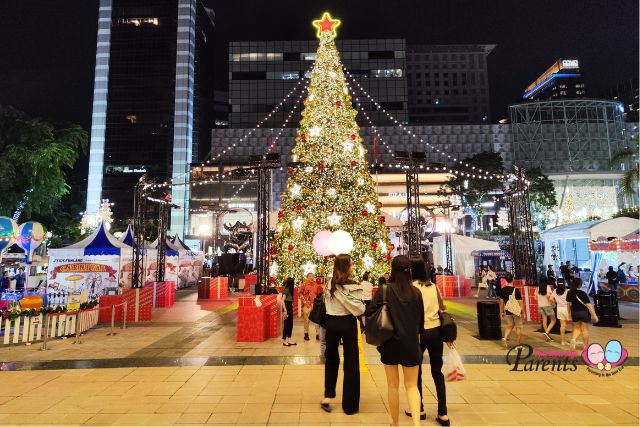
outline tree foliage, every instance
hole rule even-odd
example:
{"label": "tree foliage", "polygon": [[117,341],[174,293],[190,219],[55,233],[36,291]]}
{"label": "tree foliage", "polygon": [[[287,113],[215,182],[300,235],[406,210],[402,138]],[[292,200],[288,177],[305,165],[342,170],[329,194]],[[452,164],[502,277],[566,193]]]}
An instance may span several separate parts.
{"label": "tree foliage", "polygon": [[637,193],[640,179],[640,159],[638,155],[640,148],[640,140],[638,136],[632,141],[632,145],[630,148],[626,148],[614,155],[611,161],[612,165],[618,166],[622,163],[626,164],[628,167],[620,182],[621,187],[624,193],[628,195],[632,195]]}
{"label": "tree foliage", "polygon": [[2,153],[0,160],[0,167],[2,171],[0,175],[0,214],[11,216],[21,202],[24,202],[23,212],[27,217],[32,214],[47,215],[53,213],[58,206],[61,198],[69,192],[69,187],[66,181],[66,171],[74,167],[80,153],[85,151],[87,146],[87,132],[77,125],[71,124],[54,124],[39,118],[34,118],[16,109],[0,107],[0,149]]}
{"label": "tree foliage", "polygon": [[[477,223],[477,217],[483,214],[484,210],[481,205],[490,200],[491,193],[501,187],[502,183],[493,177],[483,179],[484,173],[476,174],[476,178],[457,175],[449,179],[446,186],[452,194],[459,196],[470,211],[474,224]],[[479,169],[490,172],[492,174],[502,174],[504,169],[503,160],[499,153],[493,152],[482,152],[474,155],[463,160],[463,163],[470,166],[466,169],[471,172]]]}

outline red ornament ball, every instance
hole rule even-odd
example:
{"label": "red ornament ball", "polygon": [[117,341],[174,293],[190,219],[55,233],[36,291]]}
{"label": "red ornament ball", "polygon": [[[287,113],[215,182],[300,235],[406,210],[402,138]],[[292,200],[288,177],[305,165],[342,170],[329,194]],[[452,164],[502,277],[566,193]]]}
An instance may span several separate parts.
{"label": "red ornament ball", "polygon": [[275,247],[271,246],[269,251],[270,253],[271,254],[275,254],[276,250]]}
{"label": "red ornament ball", "polygon": [[275,283],[276,279],[275,277],[270,277],[269,280],[270,283]]}
{"label": "red ornament ball", "polygon": [[361,212],[362,216],[368,216],[369,212],[366,210],[362,210]]}
{"label": "red ornament ball", "polygon": [[293,174],[294,170],[293,168],[288,168],[287,172],[289,175]]}
{"label": "red ornament ball", "polygon": [[377,247],[377,243],[375,242],[371,242],[370,246],[372,249],[376,249]]}
{"label": "red ornament ball", "polygon": [[351,134],[350,137],[351,140],[355,140],[356,139],[356,135],[355,134]]}
{"label": "red ornament ball", "polygon": [[278,211],[278,215],[277,213],[278,219],[282,219],[284,215],[282,211]]}
{"label": "red ornament ball", "polygon": [[324,163],[319,163],[317,166],[317,167],[319,170],[323,170],[325,167]]}
{"label": "red ornament ball", "polygon": [[298,213],[299,212],[302,210],[302,206],[300,205],[296,205],[295,209]]}
{"label": "red ornament ball", "polygon": [[351,161],[350,165],[353,167],[357,166],[357,162],[354,160],[355,161]]}
{"label": "red ornament ball", "polygon": [[302,133],[300,136],[300,138],[302,141],[306,141],[306,134]]}
{"label": "red ornament ball", "polygon": [[337,106],[335,107],[339,107],[341,106],[341,102],[339,99],[338,101],[336,101],[335,105]]}
{"label": "red ornament ball", "polygon": [[322,283],[322,279],[318,277],[315,281],[316,281],[316,284],[321,285]]}
{"label": "red ornament ball", "polygon": [[391,255],[390,254],[386,254],[384,257],[387,261],[391,259]]}
{"label": "red ornament ball", "polygon": [[289,244],[287,248],[289,251],[293,251],[294,249],[294,245],[290,244]]}
{"label": "red ornament ball", "polygon": [[382,223],[386,222],[384,221],[386,220],[384,216],[381,216],[377,219]]}

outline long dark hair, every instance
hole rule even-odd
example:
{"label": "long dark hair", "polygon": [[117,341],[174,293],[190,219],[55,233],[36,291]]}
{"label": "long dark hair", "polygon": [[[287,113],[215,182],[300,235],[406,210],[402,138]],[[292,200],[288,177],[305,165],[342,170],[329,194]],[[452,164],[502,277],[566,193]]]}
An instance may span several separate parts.
{"label": "long dark hair", "polygon": [[406,300],[412,296],[413,290],[411,283],[412,279],[411,272],[411,263],[408,257],[402,255],[398,255],[392,260],[391,267],[390,282],[396,291],[399,298]]}
{"label": "long dark hair", "polygon": [[362,279],[364,281],[369,281],[370,276],[370,272],[368,271],[367,271],[363,274]]}
{"label": "long dark hair", "polygon": [[295,281],[293,277],[288,277],[285,281],[284,290],[290,294],[292,297],[294,294]]}
{"label": "long dark hair", "polygon": [[538,294],[543,295],[543,296],[548,294],[547,293],[548,282],[546,278],[547,277],[541,276],[539,279]]}
{"label": "long dark hair", "polygon": [[341,286],[346,285],[344,284],[354,283],[349,275],[349,271],[351,264],[352,260],[350,254],[340,254],[336,256],[334,262],[334,266],[332,279],[331,281],[330,294],[332,297],[338,285]]}
{"label": "long dark hair", "polygon": [[426,268],[426,264],[422,258],[423,257],[415,256],[410,258],[410,262],[411,274],[412,280],[419,281],[421,286],[430,285],[430,279]]}
{"label": "long dark hair", "polygon": [[556,294],[558,295],[562,295],[565,293],[566,289],[566,287],[564,279],[560,279],[562,278],[556,280]]}

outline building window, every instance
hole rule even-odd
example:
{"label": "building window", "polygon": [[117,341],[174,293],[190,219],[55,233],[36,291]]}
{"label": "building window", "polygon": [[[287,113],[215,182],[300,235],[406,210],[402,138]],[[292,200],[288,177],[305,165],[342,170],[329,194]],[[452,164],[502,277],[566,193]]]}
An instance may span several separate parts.
{"label": "building window", "polygon": [[268,71],[270,72],[266,72],[266,80],[296,80],[300,78],[300,73],[297,71],[278,71],[274,72]]}
{"label": "building window", "polygon": [[402,77],[402,70],[400,69],[380,69],[376,70],[372,70],[371,72],[375,78],[384,78],[395,77],[397,78]]}
{"label": "building window", "polygon": [[137,115],[133,114],[131,114],[126,116],[126,120],[131,124],[136,124],[137,122]]}
{"label": "building window", "polygon": [[371,59],[394,59],[395,55],[394,51],[369,51],[368,54],[368,58]]}
{"label": "building window", "polygon": [[249,53],[235,53],[230,55],[231,62],[250,61],[283,61],[283,53],[274,53],[254,52]]}
{"label": "building window", "polygon": [[314,52],[311,52],[307,53],[301,53],[301,59],[305,61],[315,61],[316,59],[316,53]]}

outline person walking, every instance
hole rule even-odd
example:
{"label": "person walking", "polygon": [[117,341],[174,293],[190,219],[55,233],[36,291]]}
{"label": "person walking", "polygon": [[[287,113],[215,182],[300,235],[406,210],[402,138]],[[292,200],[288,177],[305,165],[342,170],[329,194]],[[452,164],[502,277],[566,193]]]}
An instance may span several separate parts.
{"label": "person walking", "polygon": [[500,307],[501,317],[506,317],[507,323],[502,341],[504,346],[508,348],[508,341],[511,333],[515,328],[516,338],[516,344],[521,345],[521,333],[523,323],[522,316],[524,311],[524,307],[520,290],[514,287],[513,282],[513,275],[510,273],[506,273],[505,278],[505,285],[500,291]]}
{"label": "person walking", "polygon": [[609,287],[612,292],[617,292],[617,287],[619,282],[618,278],[618,274],[614,271],[613,266],[609,266],[606,275],[607,282]]}
{"label": "person walking", "polygon": [[23,267],[19,267],[18,272],[16,275],[14,275],[12,279],[15,280],[15,290],[17,291],[21,291],[26,290],[25,287],[27,276],[26,278],[25,268]]}
{"label": "person walking", "polygon": [[[431,373],[435,386],[438,404],[437,415],[435,419],[440,425],[446,426],[450,425],[450,420],[447,414],[445,378],[442,372],[443,362],[443,341],[440,330],[439,311],[445,311],[445,307],[441,303],[442,299],[436,285],[430,280],[421,257],[411,257],[412,284],[420,291],[424,310],[424,330],[420,337],[420,347],[422,356],[424,357],[424,351],[428,350]],[[426,415],[424,408],[422,393],[422,363],[418,372],[418,386],[420,393],[420,419],[425,421]],[[447,346],[451,349],[455,348],[455,342],[446,342]],[[412,412],[405,410],[406,416],[411,416]]]}
{"label": "person walking", "polygon": [[567,321],[570,320],[566,299],[567,295],[565,282],[563,278],[559,278],[556,283],[556,289],[551,293],[551,298],[554,302],[556,306],[557,318],[560,322],[560,329],[561,345],[566,345],[565,339],[566,325]]}
{"label": "person walking", "polygon": [[342,340],[344,357],[343,374],[344,372],[342,408],[345,413],[349,415],[357,413],[359,409],[360,391],[360,380],[357,327],[357,318],[363,314],[365,309],[361,287],[351,278],[353,267],[351,256],[347,254],[336,255],[331,285],[325,290],[326,322],[326,339],[324,381],[324,397],[319,405],[325,412],[331,412],[330,402],[336,395],[336,386],[340,362],[339,351],[339,341]]}
{"label": "person walking", "polygon": [[578,337],[582,335],[582,341],[585,348],[589,345],[589,325],[592,320],[595,324],[599,321],[588,295],[581,289],[583,283],[580,278],[574,278],[569,284],[570,289],[567,293],[566,299],[571,315],[571,319],[573,323],[573,331],[570,343],[572,350],[575,350]]}
{"label": "person walking", "polygon": [[407,398],[411,411],[414,426],[419,426],[421,417],[420,404],[420,393],[418,387],[418,374],[422,359],[419,338],[424,328],[424,311],[421,294],[411,283],[411,263],[408,257],[399,254],[392,261],[392,268],[389,283],[378,290],[367,311],[367,316],[373,315],[380,307],[386,303],[394,330],[393,336],[377,348],[381,361],[384,365],[387,380],[389,405],[393,426],[399,425],[399,365],[401,365]]}
{"label": "person walking", "polygon": [[[477,291],[475,295],[476,298],[478,298],[480,293],[481,288],[482,289],[487,289],[487,297],[489,294],[487,279],[487,272],[486,268],[481,267],[479,273],[480,282],[478,284]],[[413,262],[412,260],[412,264],[413,266]]]}
{"label": "person walking", "polygon": [[283,346],[295,346],[297,343],[291,340],[293,325],[293,305],[294,295],[295,281],[292,277],[288,277],[285,282],[285,286],[282,295],[282,316],[284,320],[282,338]]}
{"label": "person walking", "polygon": [[[313,273],[308,273],[301,286],[299,295],[301,299],[303,319],[304,335],[304,340],[309,340],[310,321],[309,316],[313,307],[314,298],[318,295],[318,285],[315,280],[315,277]],[[319,340],[319,325],[315,324],[316,340]]]}
{"label": "person walking", "polygon": [[536,294],[538,305],[539,314],[542,320],[543,331],[546,341],[554,341],[549,333],[555,324],[556,322],[556,317],[551,302],[551,298],[552,292],[547,280],[545,277],[540,277],[540,280],[537,294]]}
{"label": "person walking", "polygon": [[488,285],[488,298],[498,298],[498,294],[499,286],[497,276],[490,264],[487,269],[486,278]]}
{"label": "person walking", "polygon": [[556,277],[553,265],[549,263],[548,268],[546,274],[548,280],[552,280],[552,278],[555,282],[556,278]]}

